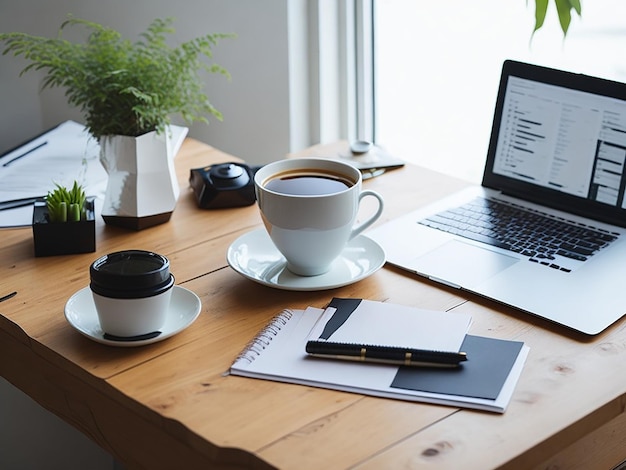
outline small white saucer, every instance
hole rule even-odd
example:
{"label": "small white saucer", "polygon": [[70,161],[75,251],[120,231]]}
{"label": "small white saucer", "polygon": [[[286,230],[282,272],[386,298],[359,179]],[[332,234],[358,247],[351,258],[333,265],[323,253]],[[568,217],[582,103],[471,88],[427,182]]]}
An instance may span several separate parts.
{"label": "small white saucer", "polygon": [[178,333],[186,328],[196,320],[201,310],[201,302],[197,295],[191,291],[179,286],[174,286],[166,322],[161,329],[161,334],[153,338],[136,341],[118,341],[105,338],[104,333],[101,328],[90,288],[86,287],[75,293],[67,302],[65,308],[65,317],[72,327],[85,336],[97,342],[118,347],[135,347],[161,341]]}
{"label": "small white saucer", "polygon": [[376,242],[365,236],[358,236],[350,241],[342,253],[335,261],[327,273],[315,276],[299,276],[292,273],[286,268],[286,260],[276,248],[263,227],[242,235],[231,244],[227,253],[227,259],[230,266],[246,278],[267,286],[286,290],[305,291],[311,291],[338,288],[361,280],[371,275],[383,266],[385,262],[385,254],[382,248]]}

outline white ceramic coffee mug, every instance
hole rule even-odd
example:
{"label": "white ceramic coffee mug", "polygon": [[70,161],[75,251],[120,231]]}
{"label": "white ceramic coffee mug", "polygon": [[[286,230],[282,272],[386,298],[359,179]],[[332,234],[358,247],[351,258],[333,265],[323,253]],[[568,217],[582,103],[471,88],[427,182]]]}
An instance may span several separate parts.
{"label": "white ceramic coffee mug", "polygon": [[[308,158],[280,160],[264,166],[255,174],[255,186],[257,201],[265,227],[272,241],[287,261],[287,268],[296,275],[307,276],[319,275],[328,271],[334,261],[341,253],[348,242],[362,232],[379,218],[383,209],[383,198],[376,192],[362,189],[362,179],[360,171],[349,164],[334,160]],[[374,214],[359,224],[355,225],[361,199],[370,196],[378,200],[378,207]]]}

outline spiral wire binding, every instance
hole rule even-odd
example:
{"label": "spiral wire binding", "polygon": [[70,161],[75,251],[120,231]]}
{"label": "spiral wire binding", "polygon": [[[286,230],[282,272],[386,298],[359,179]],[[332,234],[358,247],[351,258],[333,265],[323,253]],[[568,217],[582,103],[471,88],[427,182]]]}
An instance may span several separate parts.
{"label": "spiral wire binding", "polygon": [[249,364],[259,356],[263,350],[267,348],[273,340],[287,323],[289,319],[293,316],[293,310],[283,310],[282,312],[274,316],[266,326],[251,340],[237,357],[235,363],[243,359],[247,360]]}

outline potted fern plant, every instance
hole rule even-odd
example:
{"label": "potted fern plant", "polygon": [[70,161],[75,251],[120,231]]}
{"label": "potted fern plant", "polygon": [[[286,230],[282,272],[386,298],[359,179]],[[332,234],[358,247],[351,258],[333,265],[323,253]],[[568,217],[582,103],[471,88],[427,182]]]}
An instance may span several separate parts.
{"label": "potted fern plant", "polygon": [[[167,35],[174,33],[171,19],[155,19],[135,43],[123,38],[119,32],[100,24],[70,16],[61,26],[58,37],[53,39],[17,32],[0,34],[0,41],[7,46],[2,53],[23,56],[29,63],[22,71],[39,70],[46,72],[42,87],[60,87],[65,89],[69,103],[80,108],[84,115],[86,128],[100,143],[100,159],[109,176],[109,180],[102,212],[105,222],[136,229],[140,229],[168,221],[180,195],[173,165],[173,151],[170,132],[171,116],[180,115],[188,123],[195,121],[208,122],[208,116],[223,119],[203,91],[202,71],[230,76],[224,68],[210,62],[213,47],[219,40],[233,35],[208,34],[172,47],[167,44]],[[83,27],[89,33],[84,43],[73,43],[63,38],[62,33],[67,27]]]}
{"label": "potted fern plant", "polygon": [[35,202],[34,206],[32,227],[35,251],[35,257],[44,256],[91,252],[95,252],[95,223],[94,200],[85,196],[84,190],[75,180],[72,188],[68,190],[65,186],[59,185],[43,199]]}

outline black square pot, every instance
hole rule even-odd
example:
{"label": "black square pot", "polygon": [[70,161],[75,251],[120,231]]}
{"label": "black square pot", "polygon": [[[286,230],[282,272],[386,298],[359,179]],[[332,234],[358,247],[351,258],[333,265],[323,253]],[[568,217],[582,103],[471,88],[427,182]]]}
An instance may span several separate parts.
{"label": "black square pot", "polygon": [[51,223],[48,219],[48,211],[44,200],[37,200],[34,205],[32,228],[33,232],[35,255],[37,257],[94,252],[96,248],[95,237],[95,223],[94,198],[88,198],[85,203],[86,209],[86,220],[77,222]]}

